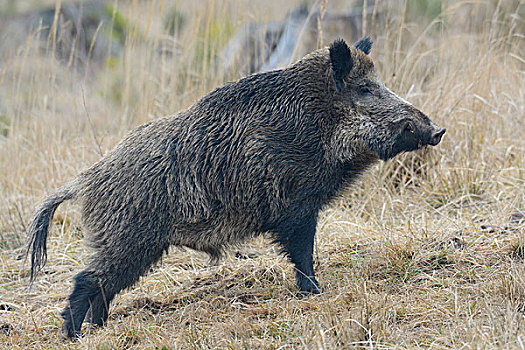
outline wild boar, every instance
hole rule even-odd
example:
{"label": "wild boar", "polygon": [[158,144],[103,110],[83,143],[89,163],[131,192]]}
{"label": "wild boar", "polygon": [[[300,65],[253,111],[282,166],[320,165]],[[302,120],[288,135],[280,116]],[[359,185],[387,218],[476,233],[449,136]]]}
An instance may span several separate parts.
{"label": "wild boar", "polygon": [[85,234],[94,252],[85,269],[75,276],[73,290],[63,314],[63,334],[69,338],[78,336],[85,318],[93,324],[102,325],[107,320],[109,304],[118,292],[131,286],[157,262],[170,246],[184,246],[208,253],[216,261],[228,247],[263,233],[270,234],[295,266],[299,291],[317,294],[320,290],[314,275],[312,256],[317,220],[320,211],[339,195],[366,169],[380,159],[387,160],[400,153],[439,143],[446,130],[437,126],[423,113],[388,89],[377,76],[369,52],[373,42],[366,36],[350,48],[344,40],[337,40],[328,47],[313,52],[287,68],[250,76],[223,86],[205,96],[188,109],[171,116],[149,122],[134,129],[104,157],[44,201],[30,226],[31,281],[46,262],[46,243],[50,221],[56,209],[63,201],[76,198],[80,200]]}

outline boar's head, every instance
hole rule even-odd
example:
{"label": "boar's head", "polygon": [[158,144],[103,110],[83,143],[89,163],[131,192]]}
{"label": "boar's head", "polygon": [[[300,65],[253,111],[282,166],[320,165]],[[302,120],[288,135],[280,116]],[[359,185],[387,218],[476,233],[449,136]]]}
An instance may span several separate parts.
{"label": "boar's head", "polygon": [[423,113],[408,102],[394,93],[384,85],[375,72],[373,63],[368,55],[372,46],[372,42],[368,37],[364,37],[351,48],[342,40],[337,40],[330,45],[329,50],[331,69],[333,76],[333,114],[338,120],[338,127],[335,133],[335,145],[339,152],[339,157],[348,159],[364,148],[382,160],[390,159],[399,153],[413,151],[428,145],[434,146],[439,144],[446,129],[437,126]]}

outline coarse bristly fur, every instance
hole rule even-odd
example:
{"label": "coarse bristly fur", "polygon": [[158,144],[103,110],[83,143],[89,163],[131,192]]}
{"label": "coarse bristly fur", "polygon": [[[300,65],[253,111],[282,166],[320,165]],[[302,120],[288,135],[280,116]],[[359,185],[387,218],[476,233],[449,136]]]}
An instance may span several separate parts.
{"label": "coarse bristly fur", "polygon": [[107,320],[109,304],[118,292],[133,285],[172,245],[183,246],[206,252],[216,261],[227,247],[262,233],[270,233],[295,266],[298,286],[302,293],[317,293],[321,290],[314,276],[312,256],[318,213],[362,172],[379,159],[387,160],[400,153],[439,143],[445,130],[434,125],[427,116],[386,88],[376,75],[372,61],[367,55],[373,42],[364,38],[351,48],[342,40],[337,40],[328,48],[317,50],[285,69],[250,76],[219,88],[204,97],[187,110],[140,126],[132,131],[107,155],[44,201],[30,228],[31,239],[28,251],[32,248],[32,281],[45,262],[47,233],[53,213],[62,201],[77,198],[81,201],[84,229],[94,253],[87,267],[77,275],[68,305],[63,312],[63,334],[70,338],[79,335],[84,318],[93,324],[102,325]]}

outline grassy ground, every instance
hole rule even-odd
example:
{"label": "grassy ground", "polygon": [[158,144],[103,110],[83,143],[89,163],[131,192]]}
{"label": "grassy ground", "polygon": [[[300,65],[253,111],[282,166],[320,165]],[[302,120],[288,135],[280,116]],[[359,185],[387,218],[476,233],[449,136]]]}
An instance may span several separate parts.
{"label": "grassy ground", "polygon": [[[292,268],[264,238],[250,243],[251,254],[227,257],[219,266],[209,267],[204,254],[175,249],[141,282],[115,299],[107,328],[85,330],[87,335],[74,344],[61,339],[59,314],[71,289],[71,278],[86,262],[89,252],[83,245],[78,205],[70,202],[59,207],[49,236],[49,262],[32,289],[28,290],[28,266],[23,259],[26,227],[38,200],[94,162],[135,125],[185,108],[222,82],[236,78],[235,72],[222,72],[213,65],[222,46],[241,25],[252,20],[283,20],[286,12],[300,2],[256,1],[231,0],[224,2],[209,0],[202,2],[185,2],[175,9],[170,1],[113,1],[127,26],[122,55],[86,66],[58,57],[54,40],[39,39],[38,29],[16,40],[2,36],[4,50],[0,54],[0,326],[0,346],[7,348],[182,348],[390,348],[525,348],[525,273],[524,254],[525,228],[518,213],[525,210],[525,4],[521,1],[424,1],[389,2],[379,6],[362,28],[376,41],[371,54],[386,84],[427,113],[438,124],[448,129],[440,146],[380,164],[320,216],[316,250],[316,271],[325,292],[317,296],[298,298]],[[185,18],[175,37],[167,36],[166,15]],[[328,0],[327,11],[348,10],[349,2]],[[8,10],[24,12],[36,2],[27,0]]]}

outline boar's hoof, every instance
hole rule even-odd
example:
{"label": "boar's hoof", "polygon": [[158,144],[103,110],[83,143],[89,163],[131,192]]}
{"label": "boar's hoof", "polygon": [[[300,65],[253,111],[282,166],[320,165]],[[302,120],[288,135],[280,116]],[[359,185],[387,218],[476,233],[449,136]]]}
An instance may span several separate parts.
{"label": "boar's hoof", "polygon": [[83,335],[81,331],[77,331],[72,327],[69,326],[65,323],[63,324],[61,332],[64,339],[65,340],[71,341],[75,341]]}
{"label": "boar's hoof", "polygon": [[319,294],[323,291],[322,290],[319,286],[319,284],[315,278],[303,276],[299,278],[298,283],[299,289],[301,294],[304,295]]}

